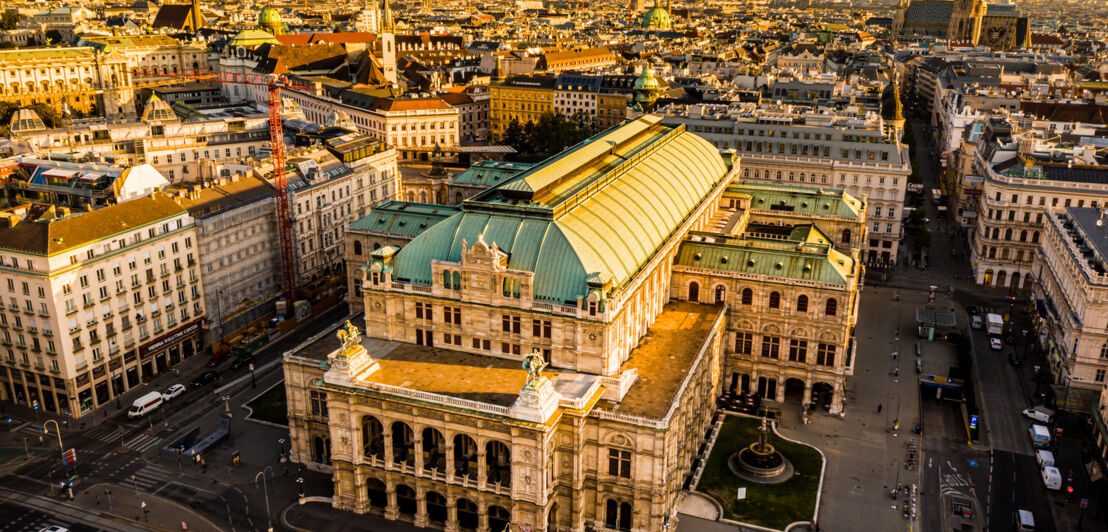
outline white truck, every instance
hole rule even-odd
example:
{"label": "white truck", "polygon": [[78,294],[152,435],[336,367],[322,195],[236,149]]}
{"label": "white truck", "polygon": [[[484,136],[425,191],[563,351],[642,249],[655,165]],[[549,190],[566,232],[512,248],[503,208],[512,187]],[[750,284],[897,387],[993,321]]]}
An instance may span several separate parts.
{"label": "white truck", "polygon": [[1003,332],[1004,321],[1001,315],[992,313],[988,313],[986,317],[987,328],[986,329],[987,334],[995,336],[1000,336]]}

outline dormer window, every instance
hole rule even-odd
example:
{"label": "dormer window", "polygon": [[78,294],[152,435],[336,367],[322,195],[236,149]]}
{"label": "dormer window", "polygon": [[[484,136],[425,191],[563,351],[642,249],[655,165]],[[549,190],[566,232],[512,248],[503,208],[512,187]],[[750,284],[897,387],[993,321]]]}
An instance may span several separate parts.
{"label": "dormer window", "polygon": [[380,272],[372,272],[371,275],[371,281],[374,286],[378,285],[380,281]]}
{"label": "dormer window", "polygon": [[596,316],[598,309],[598,301],[588,301],[588,311],[590,316]]}

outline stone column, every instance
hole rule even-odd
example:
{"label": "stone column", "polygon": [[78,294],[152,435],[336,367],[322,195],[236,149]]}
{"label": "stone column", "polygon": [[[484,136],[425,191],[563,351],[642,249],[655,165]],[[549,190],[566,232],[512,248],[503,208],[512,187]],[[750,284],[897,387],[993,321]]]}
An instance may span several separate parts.
{"label": "stone column", "polygon": [[487,478],[487,467],[485,450],[483,446],[478,446],[477,453],[477,474],[478,489],[485,489]]}
{"label": "stone column", "polygon": [[390,482],[386,485],[387,503],[385,511],[385,519],[394,520],[398,518],[399,514],[397,500],[396,485]]}
{"label": "stone column", "polygon": [[424,458],[423,455],[423,443],[421,438],[414,438],[413,444],[414,460],[414,466],[417,474],[423,471]]}
{"label": "stone column", "polygon": [[457,498],[448,494],[447,497],[447,517],[444,529],[444,532],[456,532],[458,529]]}
{"label": "stone column", "polygon": [[383,430],[384,455],[385,469],[393,469],[394,458],[392,442],[392,436],[391,431]]}
{"label": "stone column", "polygon": [[478,510],[479,522],[477,527],[476,532],[491,532],[489,528],[488,517],[488,509],[487,505],[483,505],[479,503]]}
{"label": "stone column", "polygon": [[831,405],[829,412],[831,414],[840,414],[843,410],[843,386],[841,381],[834,383]]}
{"label": "stone column", "polygon": [[426,495],[426,491],[422,490],[416,492],[417,509],[414,521],[414,525],[417,527],[426,527],[428,523],[428,519]]}
{"label": "stone column", "polygon": [[783,403],[785,400],[785,388],[786,376],[783,372],[776,375],[777,382],[776,391],[776,396],[775,400],[779,403]]}
{"label": "stone column", "polygon": [[806,379],[804,392],[802,402],[805,406],[811,402],[812,382],[811,375]]}
{"label": "stone column", "polygon": [[453,445],[449,443],[444,446],[446,457],[446,476],[447,482],[453,482],[455,479],[455,465]]}

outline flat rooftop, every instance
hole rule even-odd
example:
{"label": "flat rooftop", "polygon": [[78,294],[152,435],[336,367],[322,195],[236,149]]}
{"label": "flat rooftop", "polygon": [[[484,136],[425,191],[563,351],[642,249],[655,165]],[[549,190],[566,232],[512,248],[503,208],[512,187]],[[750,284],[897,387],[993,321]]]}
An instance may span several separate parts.
{"label": "flat rooftop", "polygon": [[700,304],[674,300],[667,305],[623,365],[623,370],[634,369],[638,370],[638,378],[619,404],[605,400],[598,404],[598,408],[623,414],[656,419],[664,417],[668,412],[680,387],[702,347],[712,334],[712,327],[722,309],[719,305]]}
{"label": "flat rooftop", "polygon": [[[452,350],[363,337],[362,343],[373,358],[379,361],[380,369],[369,377],[368,382],[438,394],[505,407],[513,405],[527,379],[527,372],[521,368],[521,360],[474,354]],[[624,365],[623,369],[637,369],[638,378],[620,403],[602,401],[603,409],[629,415],[657,419],[665,416],[694,360],[710,334],[716,318],[721,310],[720,306],[681,302],[669,303]],[[588,391],[593,380],[600,376],[548,368],[544,373],[552,382],[554,388],[567,400],[582,398]],[[317,339],[294,352],[294,356],[323,361],[342,344],[333,333],[338,324]]]}

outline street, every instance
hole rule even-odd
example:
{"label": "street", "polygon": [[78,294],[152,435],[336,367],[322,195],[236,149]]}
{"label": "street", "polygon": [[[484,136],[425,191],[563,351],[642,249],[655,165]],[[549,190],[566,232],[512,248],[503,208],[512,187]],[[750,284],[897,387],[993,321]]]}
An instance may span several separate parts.
{"label": "street", "polygon": [[[255,354],[255,388],[248,369],[229,370],[226,363],[221,368],[221,382],[188,390],[143,419],[131,420],[126,417],[130,396],[121,401],[121,408],[105,407],[61,433],[63,447],[77,450],[76,464],[61,464],[57,432],[51,430],[38,445],[41,425],[17,419],[8,433],[0,428],[0,441],[6,440],[9,447],[22,447],[25,436],[36,453],[32,459],[16,458],[0,469],[5,490],[52,501],[70,514],[83,517],[52,520],[22,497],[7,497],[0,515],[0,523],[10,523],[11,529],[0,524],[0,531],[38,530],[50,524],[60,524],[72,530],[96,530],[68,525],[113,517],[107,521],[123,525],[119,530],[133,530],[139,521],[165,529],[180,529],[180,522],[190,522],[190,530],[254,530],[266,527],[281,509],[297,500],[296,465],[281,463],[281,454],[288,429],[244,421],[247,411],[241,406],[283,380],[280,355],[346,315],[345,304],[318,315],[308,324],[266,346]],[[208,453],[204,464],[186,463],[160,452],[163,445],[196,427],[203,436],[215,429],[227,407],[232,412],[231,437]],[[161,390],[176,382],[186,383],[205,370],[207,358],[198,356],[179,365],[179,376],[171,372],[130,394],[136,397],[150,390]],[[305,473],[305,489],[316,495],[329,495],[330,481],[325,476]],[[73,479],[74,501],[68,502],[68,492],[60,486],[66,478]],[[229,467],[231,451],[241,449],[242,459],[236,468]],[[266,470],[266,485],[255,487],[253,480],[261,470]],[[267,513],[266,494],[271,502]]]}

